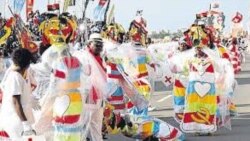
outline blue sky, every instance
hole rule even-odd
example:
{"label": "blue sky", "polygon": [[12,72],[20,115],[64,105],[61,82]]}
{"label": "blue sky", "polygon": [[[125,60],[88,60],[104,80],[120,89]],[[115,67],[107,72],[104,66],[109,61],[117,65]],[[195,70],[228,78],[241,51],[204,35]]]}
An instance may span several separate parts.
{"label": "blue sky", "polygon": [[[168,30],[175,31],[180,28],[187,28],[193,22],[195,18],[195,14],[206,10],[209,8],[209,4],[215,0],[111,0],[115,5],[115,13],[116,21],[120,23],[127,29],[130,21],[134,18],[135,14],[138,9],[142,9],[144,12],[144,17],[147,19],[149,31],[157,31],[163,29]],[[230,21],[232,16],[236,11],[240,11],[244,16],[244,22],[249,21],[250,13],[250,0],[216,0],[220,2],[220,9],[225,12],[226,18],[226,23],[227,29],[229,29]],[[46,4],[47,0],[35,0],[36,4],[34,9],[46,10]],[[95,4],[91,3],[87,15],[92,15],[92,10]],[[0,0],[1,5],[4,0]],[[1,11],[3,9],[2,6],[0,8]]]}
{"label": "blue sky", "polygon": [[[195,14],[208,9],[210,4],[214,0],[114,0],[116,5],[116,20],[122,24],[127,27],[129,22],[134,16],[137,9],[144,9],[144,16],[148,22],[149,30],[153,31],[154,30],[168,29],[174,31],[180,28],[187,28],[193,22],[195,18]],[[233,13],[240,11],[244,16],[244,22],[248,21],[250,16],[250,0],[219,0],[220,5],[220,9],[225,12],[226,18],[226,26],[230,25],[230,21]]]}

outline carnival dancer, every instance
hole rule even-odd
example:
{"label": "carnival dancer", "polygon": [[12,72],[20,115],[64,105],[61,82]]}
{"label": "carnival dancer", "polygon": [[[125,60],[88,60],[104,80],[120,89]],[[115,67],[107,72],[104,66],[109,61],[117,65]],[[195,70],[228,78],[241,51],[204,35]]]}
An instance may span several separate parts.
{"label": "carnival dancer", "polygon": [[104,37],[105,37],[111,41],[113,41],[117,43],[122,44],[124,41],[125,30],[124,30],[123,26],[118,23],[114,23],[116,22],[114,21],[111,23],[110,23],[102,33]]}
{"label": "carnival dancer", "polygon": [[[173,66],[170,66],[171,70],[175,73],[175,79],[173,87],[173,94],[174,98],[173,100],[174,106],[174,110],[175,114],[174,116],[176,121],[180,123],[182,122],[183,118],[184,111],[185,105],[186,88],[188,83],[188,76],[187,78],[188,71],[189,70],[185,69],[181,71],[181,66],[185,65],[184,64],[181,60],[177,60],[173,61],[171,59],[173,58],[170,58],[170,64]],[[186,59],[190,58],[190,55],[186,56],[183,54],[189,54],[190,50],[195,42],[192,40],[202,40],[199,38],[206,38],[206,37],[202,28],[198,25],[197,24],[203,24],[203,20],[202,22],[199,18],[195,20],[196,24],[193,24],[190,28],[183,33],[184,35],[185,36],[181,38],[179,42],[179,44],[178,53],[177,51],[175,55],[172,56],[183,56],[180,58],[184,58]],[[199,35],[196,35],[198,34],[194,31],[199,31],[200,29]],[[206,43],[207,41],[207,39],[203,39],[205,40]],[[179,65],[174,65],[174,64],[178,64]],[[198,29],[195,28],[199,27],[198,28]]]}
{"label": "carnival dancer", "polygon": [[[126,59],[124,60],[130,63],[123,63],[122,67],[124,68],[124,72],[129,76],[127,77],[133,78],[133,82],[136,89],[138,93],[142,95],[148,100],[149,100],[152,89],[148,79],[149,72],[147,67],[148,65],[155,69],[156,69],[155,63],[152,59],[151,55],[150,55],[145,47],[146,46],[147,32],[148,32],[146,28],[147,24],[145,19],[142,16],[142,10],[138,10],[140,11],[137,11],[135,19],[131,22],[130,27],[128,32],[131,43],[125,45],[128,49],[134,56],[132,55],[127,55],[129,56],[133,56]],[[135,107],[130,111],[136,114],[147,115],[149,109],[152,110],[155,108],[151,106],[151,104],[148,105],[150,106],[142,111],[140,111]]]}
{"label": "carnival dancer", "polygon": [[84,119],[83,119],[85,138],[89,133],[92,141],[102,141],[102,132],[103,110],[103,105],[104,107],[103,99],[106,98],[106,91],[107,85],[106,70],[103,59],[101,55],[101,53],[103,50],[103,41],[101,35],[97,33],[96,33],[91,34],[91,35],[86,48],[85,50],[79,51],[74,54],[79,60],[81,63],[85,71],[84,72],[81,76],[81,82],[84,86],[82,87],[85,95],[84,96],[85,101],[84,108],[85,108],[84,113]]}
{"label": "carnival dancer", "polygon": [[148,32],[146,28],[147,26],[146,18],[145,20],[142,15],[143,10],[139,10],[136,12],[136,16],[135,18],[130,24],[129,30],[128,33],[131,41],[132,40],[138,40],[141,44],[142,46],[146,46],[146,41]]}
{"label": "carnival dancer", "polygon": [[[188,77],[188,82],[186,87],[185,100],[185,104],[183,118],[180,124],[181,128],[184,132],[191,133],[204,133],[206,134],[215,132],[219,126],[217,126],[220,119],[224,122],[222,124],[229,123],[228,116],[229,118],[228,106],[228,102],[222,103],[220,102],[228,99],[227,94],[232,85],[233,79],[229,79],[230,84],[226,90],[219,87],[219,85],[224,84],[219,81],[218,76],[223,76],[230,73],[230,65],[227,63],[222,63],[227,61],[220,58],[218,54],[214,49],[215,48],[210,48],[211,42],[202,25],[193,25],[190,30],[193,36],[192,35],[193,44],[194,48],[189,51],[181,53],[181,54],[174,56],[172,62],[177,65],[175,66],[184,72],[185,72]],[[218,65],[215,60],[220,60],[221,64],[222,65]],[[228,68],[228,73],[225,68]],[[225,82],[223,78],[221,81]],[[182,59],[185,58],[185,60]]]}
{"label": "carnival dancer", "polygon": [[177,141],[184,141],[185,137],[183,133],[177,128],[176,128],[161,120],[150,116],[138,116],[131,114],[124,114],[126,115],[117,114],[113,113],[113,109],[114,110],[112,106],[107,106],[104,112],[106,126],[107,126],[108,133],[113,134],[118,134],[120,133],[127,137],[139,140],[148,141],[155,141],[153,140],[160,141],[168,141],[172,140]]}
{"label": "carnival dancer", "polygon": [[[211,61],[208,57],[202,50],[200,47],[197,47],[195,56],[193,59],[189,60],[189,63],[187,64],[188,68],[190,71],[189,78],[189,82],[187,88],[186,103],[183,120],[181,124],[181,129],[185,132],[192,132],[211,133],[216,131],[217,130],[216,121],[217,99],[215,91],[215,82],[214,67]],[[206,114],[205,119],[204,119],[202,114]]]}
{"label": "carnival dancer", "polygon": [[[64,39],[59,35],[54,38],[54,43],[43,53],[42,57],[42,61],[40,65],[36,69],[42,73],[45,78],[49,77],[49,82],[48,86],[46,90],[43,88],[41,89],[45,94],[41,96],[40,103],[42,108],[40,114],[35,125],[36,131],[39,133],[44,134],[47,140],[80,140],[80,128],[81,124],[79,124],[81,113],[82,115],[82,101],[81,96],[78,90],[77,90],[80,85],[79,78],[76,77],[80,75],[80,66],[78,60],[70,55],[67,44],[66,44]],[[65,109],[67,110],[59,108],[65,108],[65,105],[69,105]]]}
{"label": "carnival dancer", "polygon": [[[123,80],[123,77],[119,71],[117,67],[117,65],[120,65],[121,63],[117,58],[116,54],[117,55],[119,48],[120,44],[118,38],[116,37],[109,37],[115,35],[118,33],[114,33],[112,34],[108,34],[108,38],[111,40],[104,40],[105,45],[104,52],[106,59],[107,57],[106,63],[107,81],[109,85],[109,87],[108,87],[111,93],[109,98],[107,99],[108,103],[115,107],[114,112],[118,114],[118,113],[122,113],[122,114],[126,113],[126,102],[125,98],[124,91],[121,85],[121,81]],[[110,28],[109,26],[108,29],[112,30],[111,26]],[[107,32],[109,33],[110,31],[108,30]],[[112,27],[114,27],[113,24]]]}
{"label": "carnival dancer", "polygon": [[[206,17],[202,17],[208,19],[207,23],[202,25],[205,32],[208,36],[210,47],[211,48],[216,51],[216,55],[217,53],[220,58],[224,58],[231,62],[235,70],[235,74],[236,73],[240,70],[240,63],[238,58],[234,56],[236,55],[234,54],[238,54],[235,56],[239,56],[237,51],[239,50],[237,48],[236,50],[236,45],[230,45],[229,48],[227,48],[221,45],[221,39],[220,41],[222,31],[224,27],[224,16],[223,12],[220,12],[218,3],[212,3],[211,5],[212,7],[216,7],[218,8],[214,9],[211,11],[203,13],[200,15],[204,15]],[[242,34],[242,29],[241,29],[238,23],[239,22],[242,20],[242,15],[239,13],[237,13],[233,20],[232,20],[234,24],[232,31],[233,36],[239,35],[238,34],[238,33]],[[234,104],[233,105],[232,96],[233,90],[229,90],[231,91],[227,93],[228,99],[230,104],[229,107],[231,115],[236,115],[236,108]],[[213,20],[212,24],[211,25],[208,21],[212,19],[217,19],[217,20]],[[236,40],[236,37],[235,39],[232,40]],[[216,17],[218,16],[218,19]]]}
{"label": "carnival dancer", "polygon": [[78,89],[80,86],[80,76],[81,70],[80,63],[77,58],[71,56],[69,52],[67,52],[68,47],[61,52],[61,57],[59,57],[53,69],[53,73],[55,78],[56,87],[54,92],[57,93],[55,97],[55,101],[53,105],[53,121],[54,137],[53,141],[81,141],[81,132],[82,126],[81,115],[83,111],[83,106],[81,93]]}
{"label": "carnival dancer", "polygon": [[241,71],[241,65],[240,58],[239,47],[237,43],[237,38],[232,38],[231,44],[230,44],[228,48],[230,52],[230,59],[234,69],[234,73],[237,74]]}
{"label": "carnival dancer", "polygon": [[[108,26],[106,31],[102,33],[102,36],[107,33],[106,38],[109,40],[104,40],[104,52],[106,59],[106,64],[107,80],[110,97],[107,98],[107,101],[105,105],[105,109],[108,105],[110,105],[114,106],[114,113],[117,114],[125,114],[127,110],[125,92],[121,85],[121,80],[122,82],[123,78],[119,71],[117,67],[121,62],[117,61],[120,60],[113,56],[117,56],[118,51],[120,45],[118,36],[120,31],[115,28],[119,28],[115,25],[117,24],[113,24]],[[104,140],[106,138],[107,130],[107,129],[104,122],[103,125],[103,129],[102,127],[103,136]],[[105,121],[105,120],[106,119],[102,120]]]}
{"label": "carnival dancer", "polygon": [[[152,61],[151,56],[146,48],[142,47],[142,46],[139,40],[135,40],[130,43],[122,45],[122,48],[126,48],[127,51],[124,60],[123,58],[122,68],[119,70],[123,70],[129,78],[133,84],[133,87],[135,87],[136,92],[141,95],[146,99],[149,101],[152,90],[149,80],[149,74],[147,66],[148,67],[149,66],[155,69],[155,64],[153,60]],[[137,115],[147,115],[150,104],[149,103],[148,107],[143,110],[140,110],[135,107],[131,108],[131,112]]]}
{"label": "carnival dancer", "polygon": [[114,112],[118,114],[119,113],[125,114],[126,110],[126,99],[124,94],[125,92],[121,85],[122,85],[121,81],[124,81],[124,79],[118,68],[121,64],[121,56],[119,56],[120,52],[122,52],[120,46],[123,42],[123,35],[125,34],[125,30],[124,29],[120,24],[116,23],[115,24],[114,21],[109,25],[108,25],[106,30],[102,32],[104,33],[102,34],[106,34],[106,38],[109,40],[104,40],[104,52],[106,59],[107,80],[109,85],[110,92],[112,93],[110,97],[107,99],[109,104],[110,104],[115,107]]}
{"label": "carnival dancer", "polygon": [[244,16],[240,13],[238,12],[237,11],[235,15],[232,19],[232,23],[231,32],[232,39],[231,43],[232,43],[229,47],[231,58],[232,63],[235,70],[235,74],[239,73],[241,71],[241,67],[240,58],[239,48],[237,44],[237,38],[241,36],[243,36],[244,32],[242,23],[243,17]]}
{"label": "carnival dancer", "polygon": [[29,68],[32,58],[32,54],[26,49],[18,49],[13,52],[12,59],[13,63],[11,67],[6,71],[5,75],[1,84],[1,88],[3,92],[3,98],[0,116],[1,121],[0,126],[1,126],[0,139],[20,140],[24,136],[29,136],[37,134],[34,129],[30,126],[34,123],[34,119],[32,111],[32,86],[35,86],[35,82],[30,72]]}
{"label": "carnival dancer", "polygon": [[240,12],[236,12],[232,19],[231,31],[230,31],[232,38],[237,38],[241,36],[243,36],[244,32],[243,23],[242,25],[243,16]]}
{"label": "carnival dancer", "polygon": [[[133,74],[138,72],[139,71],[132,72],[129,74],[128,70],[124,70],[124,66],[126,66],[126,61],[135,61],[135,63],[137,63],[135,58],[138,57],[137,55],[133,56],[135,60],[129,60],[130,58],[127,53],[132,52],[132,54],[136,54],[136,50],[135,50],[133,45],[129,44],[129,47],[122,45],[118,44],[120,43],[122,38],[118,35],[123,33],[115,33],[118,32],[122,32],[119,30],[113,28],[118,28],[117,25],[111,25],[111,27],[108,26],[107,34],[109,39],[111,39],[111,41],[105,41],[104,51],[105,55],[107,58],[106,64],[107,74],[107,78],[109,91],[111,96],[107,99],[107,103],[109,103],[105,106],[113,106],[114,108],[113,110],[114,114],[119,115],[123,115],[127,113],[127,109],[129,109],[135,104],[133,109],[137,109],[138,112],[138,106],[141,111],[141,106],[145,104],[142,103],[148,103],[146,99],[143,94],[143,92],[147,93],[149,89],[143,89],[143,85],[144,86],[146,87],[150,85],[144,85],[139,83],[139,81],[134,78]],[[104,131],[106,130],[106,126],[107,124],[105,123],[106,119],[104,119]],[[139,49],[145,49],[140,46]],[[142,112],[144,116],[145,115],[147,114]],[[147,111],[144,108],[143,111]],[[148,104],[144,105],[147,107]],[[127,101],[130,99],[132,101]],[[113,30],[111,31],[108,30]],[[111,37],[108,36],[113,36]],[[128,69],[130,68],[125,68]]]}
{"label": "carnival dancer", "polygon": [[59,37],[61,36],[58,37],[53,37],[54,42],[51,46],[44,51],[41,57],[41,62],[37,63],[38,64],[31,65],[32,69],[35,70],[35,74],[38,82],[38,86],[34,92],[35,96],[39,99],[39,102],[41,106],[41,110],[38,114],[35,125],[35,130],[36,128],[37,133],[42,134],[45,136],[46,140],[53,140],[54,135],[53,132],[52,125],[53,115],[52,110],[54,99],[51,99],[50,93],[51,94],[53,94],[52,90],[54,90],[53,87],[55,84],[53,80],[54,80],[53,71],[53,66],[55,66],[55,62],[56,62],[62,49],[62,47],[64,48],[67,46],[58,46],[56,45],[65,41]]}
{"label": "carnival dancer", "polygon": [[[183,119],[180,125],[182,130],[188,133],[209,134],[215,132],[221,126],[226,126],[230,129],[230,123],[228,101],[228,94],[233,84],[234,77],[232,73],[230,73],[232,69],[230,65],[227,60],[222,60],[214,55],[214,54],[210,49],[203,47],[195,47],[195,56],[188,59],[187,61],[186,68],[189,72],[188,77],[189,81],[187,86],[185,106]],[[221,65],[218,65],[215,60],[220,59]],[[225,84],[226,81],[231,84]],[[225,86],[219,86],[223,84]],[[228,76],[231,75],[231,77]]]}

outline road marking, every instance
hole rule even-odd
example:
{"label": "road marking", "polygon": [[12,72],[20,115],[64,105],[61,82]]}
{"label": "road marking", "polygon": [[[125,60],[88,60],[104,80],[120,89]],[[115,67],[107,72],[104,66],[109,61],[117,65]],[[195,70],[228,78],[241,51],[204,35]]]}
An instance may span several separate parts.
{"label": "road marking", "polygon": [[241,114],[237,114],[237,116],[246,116],[250,115],[250,113],[239,113]]}
{"label": "road marking", "polygon": [[153,96],[157,96],[162,95],[171,94],[172,91],[156,91],[158,92],[154,92],[153,95]]}
{"label": "road marking", "polygon": [[237,119],[240,120],[250,120],[250,118],[231,118],[235,120]]}
{"label": "road marking", "polygon": [[167,96],[163,98],[158,100],[157,102],[159,103],[164,101],[170,98],[171,97],[173,96],[171,95],[167,95]]}

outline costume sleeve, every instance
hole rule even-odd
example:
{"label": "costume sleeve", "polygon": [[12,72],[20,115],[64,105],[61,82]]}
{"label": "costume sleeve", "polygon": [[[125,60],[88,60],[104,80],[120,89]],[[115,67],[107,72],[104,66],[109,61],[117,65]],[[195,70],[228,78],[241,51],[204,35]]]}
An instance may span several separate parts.
{"label": "costume sleeve", "polygon": [[33,69],[29,68],[28,73],[30,81],[32,87],[36,87],[37,86],[37,82],[35,78],[35,73]]}
{"label": "costume sleeve", "polygon": [[52,70],[54,64],[53,63],[57,57],[57,53],[53,52],[51,47],[49,48],[42,54],[41,59],[42,66],[43,66],[45,70],[53,71]]}
{"label": "costume sleeve", "polygon": [[6,81],[5,82],[5,89],[7,90],[8,94],[13,95],[13,96],[16,95],[22,95],[23,93],[23,83],[21,79],[22,79],[17,72],[12,72],[10,73],[9,74],[9,75]]}

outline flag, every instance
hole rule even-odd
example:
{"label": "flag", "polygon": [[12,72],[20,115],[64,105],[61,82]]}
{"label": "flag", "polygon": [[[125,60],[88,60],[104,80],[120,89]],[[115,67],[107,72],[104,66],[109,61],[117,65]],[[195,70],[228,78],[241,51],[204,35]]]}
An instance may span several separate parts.
{"label": "flag", "polygon": [[72,0],[65,0],[64,3],[63,12],[66,12],[68,8],[72,3]]}
{"label": "flag", "polygon": [[48,12],[49,11],[53,11],[53,5],[52,4],[48,4],[47,7]]}
{"label": "flag", "polygon": [[71,0],[69,4],[69,6],[75,6],[76,4],[76,0]]}
{"label": "flag", "polygon": [[48,0],[47,9],[47,11],[53,11],[53,6],[54,0],[53,1],[49,0]]}
{"label": "flag", "polygon": [[107,0],[99,0],[99,2],[95,9],[94,10],[94,20],[97,21],[103,21],[104,19],[104,18],[106,7]]}
{"label": "flag", "polygon": [[60,5],[59,2],[61,1],[57,0],[48,0],[47,10],[50,11],[55,11],[60,9]]}
{"label": "flag", "polygon": [[65,0],[64,3],[63,12],[66,12],[69,6],[75,6],[76,2],[76,0]]}
{"label": "flag", "polygon": [[243,15],[241,13],[237,12],[236,13],[232,19],[232,22],[236,23],[240,23],[243,19]]}
{"label": "flag", "polygon": [[28,21],[29,14],[32,10],[33,11],[34,0],[26,0],[26,13],[27,19]]}
{"label": "flag", "polygon": [[26,0],[14,0],[14,13],[16,14],[20,14],[20,13],[23,8],[25,1]]}
{"label": "flag", "polygon": [[32,40],[29,34],[26,30],[21,31],[19,33],[19,37],[21,40],[20,39],[22,47],[27,49],[32,53],[34,53],[38,51],[38,47]]}
{"label": "flag", "polygon": [[47,10],[49,11],[53,11],[61,9],[60,8],[60,4],[58,3],[54,3],[56,4],[51,4],[47,5]]}
{"label": "flag", "polygon": [[110,11],[108,18],[107,23],[110,24],[114,18],[114,14],[115,6],[114,3]]}
{"label": "flag", "polygon": [[60,4],[59,3],[55,3],[54,2],[53,7],[54,12],[55,10],[59,10],[60,8]]}

